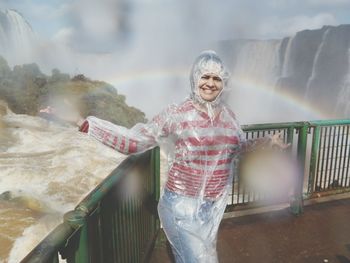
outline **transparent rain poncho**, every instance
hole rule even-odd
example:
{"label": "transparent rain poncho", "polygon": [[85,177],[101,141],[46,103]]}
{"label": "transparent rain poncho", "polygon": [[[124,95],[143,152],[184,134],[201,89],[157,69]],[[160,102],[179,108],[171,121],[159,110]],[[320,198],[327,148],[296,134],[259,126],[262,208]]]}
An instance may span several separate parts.
{"label": "transparent rain poncho", "polygon": [[[223,101],[223,95],[227,90],[228,73],[220,59],[212,50],[202,53],[195,61],[190,75],[191,91],[190,97],[178,105],[171,105],[149,122],[145,124],[137,124],[130,130],[93,117],[88,117],[80,129],[105,144],[125,154],[139,153],[165,143],[170,150],[168,175],[158,207],[159,216],[164,230],[171,245],[177,263],[193,262],[208,263],[217,262],[216,244],[218,228],[226,206],[228,194],[231,188],[233,172],[235,168],[235,160],[241,152],[253,145],[257,141],[246,141],[242,131],[233,113]],[[201,98],[198,86],[200,78],[206,73],[215,74],[222,80],[223,88],[218,96],[213,101],[209,102]]]}

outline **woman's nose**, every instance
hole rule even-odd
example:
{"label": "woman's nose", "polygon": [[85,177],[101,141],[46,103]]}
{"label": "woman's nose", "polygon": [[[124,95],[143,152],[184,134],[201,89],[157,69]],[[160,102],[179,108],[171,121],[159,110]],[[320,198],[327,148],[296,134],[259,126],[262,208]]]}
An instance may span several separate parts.
{"label": "woman's nose", "polygon": [[213,78],[209,78],[207,81],[207,85],[211,87],[213,87],[214,86],[214,82]]}

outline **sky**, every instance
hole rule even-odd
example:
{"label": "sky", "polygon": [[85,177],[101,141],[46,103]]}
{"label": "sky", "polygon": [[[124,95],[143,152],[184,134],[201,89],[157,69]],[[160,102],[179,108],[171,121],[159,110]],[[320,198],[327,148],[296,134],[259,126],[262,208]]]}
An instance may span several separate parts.
{"label": "sky", "polygon": [[[128,1],[112,0],[95,1],[91,0],[0,0],[0,9],[12,8],[22,13],[37,33],[48,38],[56,37],[66,30],[70,29],[75,30],[82,26],[77,23],[82,14],[86,15],[85,20],[92,22],[84,24],[88,28],[94,28],[94,21],[102,25],[107,25],[113,22],[125,12],[140,14],[141,18],[150,13],[160,22],[171,22],[173,16],[180,17],[195,18],[187,25],[195,28],[207,27],[212,24],[211,20],[215,19],[215,32],[211,32],[214,38],[246,37],[251,38],[278,38],[290,35],[299,30],[317,28],[327,24],[336,25],[350,23],[349,9],[350,5],[350,0],[267,0],[263,1],[251,0],[242,1],[232,0],[222,0],[218,1],[210,0],[132,0]],[[121,11],[123,5],[128,7]],[[160,30],[160,26],[154,29]]]}
{"label": "sky", "polygon": [[[192,62],[200,51],[212,48],[218,41],[230,39],[278,39],[292,35],[301,30],[320,28],[325,25],[350,24],[350,0],[240,0],[73,0],[0,0],[0,9],[15,9],[23,15],[39,38],[44,44],[43,49],[45,56],[40,65],[44,72],[56,67],[62,71],[72,74],[83,73],[91,78],[107,81],[127,96],[127,100],[136,107],[144,101],[144,97],[130,99],[136,88],[146,90],[150,100],[157,99],[159,94],[164,93],[165,98],[160,103],[162,107],[169,103],[169,90],[161,90],[155,87],[168,86],[169,80],[177,85],[171,85],[171,100],[177,101],[183,97],[186,91],[176,86],[189,86],[187,75]],[[148,115],[152,115],[159,110],[148,104],[147,109],[140,106]]]}

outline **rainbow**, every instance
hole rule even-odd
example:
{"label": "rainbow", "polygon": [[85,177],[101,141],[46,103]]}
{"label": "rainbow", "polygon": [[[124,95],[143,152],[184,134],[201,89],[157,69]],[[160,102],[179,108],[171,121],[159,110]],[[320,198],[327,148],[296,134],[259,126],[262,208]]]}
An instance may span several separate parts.
{"label": "rainbow", "polygon": [[110,78],[105,78],[106,81],[117,87],[118,86],[124,85],[129,83],[142,81],[146,82],[152,80],[157,80],[176,77],[187,78],[189,77],[189,69],[175,68],[173,69],[166,69],[168,70],[163,69],[141,70],[130,72],[123,73],[122,75],[116,77]]}
{"label": "rainbow", "polygon": [[326,112],[319,108],[314,107],[307,103],[302,101],[302,99],[287,91],[283,91],[275,90],[274,87],[269,86],[259,83],[253,79],[241,79],[235,82],[237,86],[241,88],[248,89],[253,92],[257,92],[274,98],[289,106],[290,108],[294,108],[299,110],[310,116],[317,118],[324,119],[328,119],[333,118],[332,115]]}
{"label": "rainbow", "polygon": [[[253,79],[244,78],[240,78],[239,81],[235,81],[235,87],[241,89],[247,89],[252,92],[273,98],[277,101],[285,104],[290,108],[294,108],[299,111],[304,112],[306,116],[310,116],[315,119],[328,119],[332,118],[331,114],[322,111],[322,109],[314,107],[304,102],[299,98],[285,91],[280,91],[274,90],[274,88],[270,86],[264,85]],[[116,87],[116,88],[126,86],[131,83],[138,83],[168,79],[176,77],[182,78],[184,80],[189,78],[189,69],[179,68],[174,68],[172,69],[161,69],[143,70],[128,72],[122,74],[116,77],[108,78],[103,78],[109,83]]]}

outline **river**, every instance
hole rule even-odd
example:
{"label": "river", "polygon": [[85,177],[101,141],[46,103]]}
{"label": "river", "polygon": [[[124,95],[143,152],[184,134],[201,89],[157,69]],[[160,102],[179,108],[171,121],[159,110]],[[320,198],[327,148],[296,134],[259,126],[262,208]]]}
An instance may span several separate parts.
{"label": "river", "polygon": [[74,208],[76,204],[118,165],[126,156],[112,150],[89,137],[85,134],[78,132],[77,128],[48,121],[42,118],[12,113],[2,102],[0,106],[0,250],[0,262],[7,262],[11,263],[18,262],[57,225],[61,222],[64,213]]}

